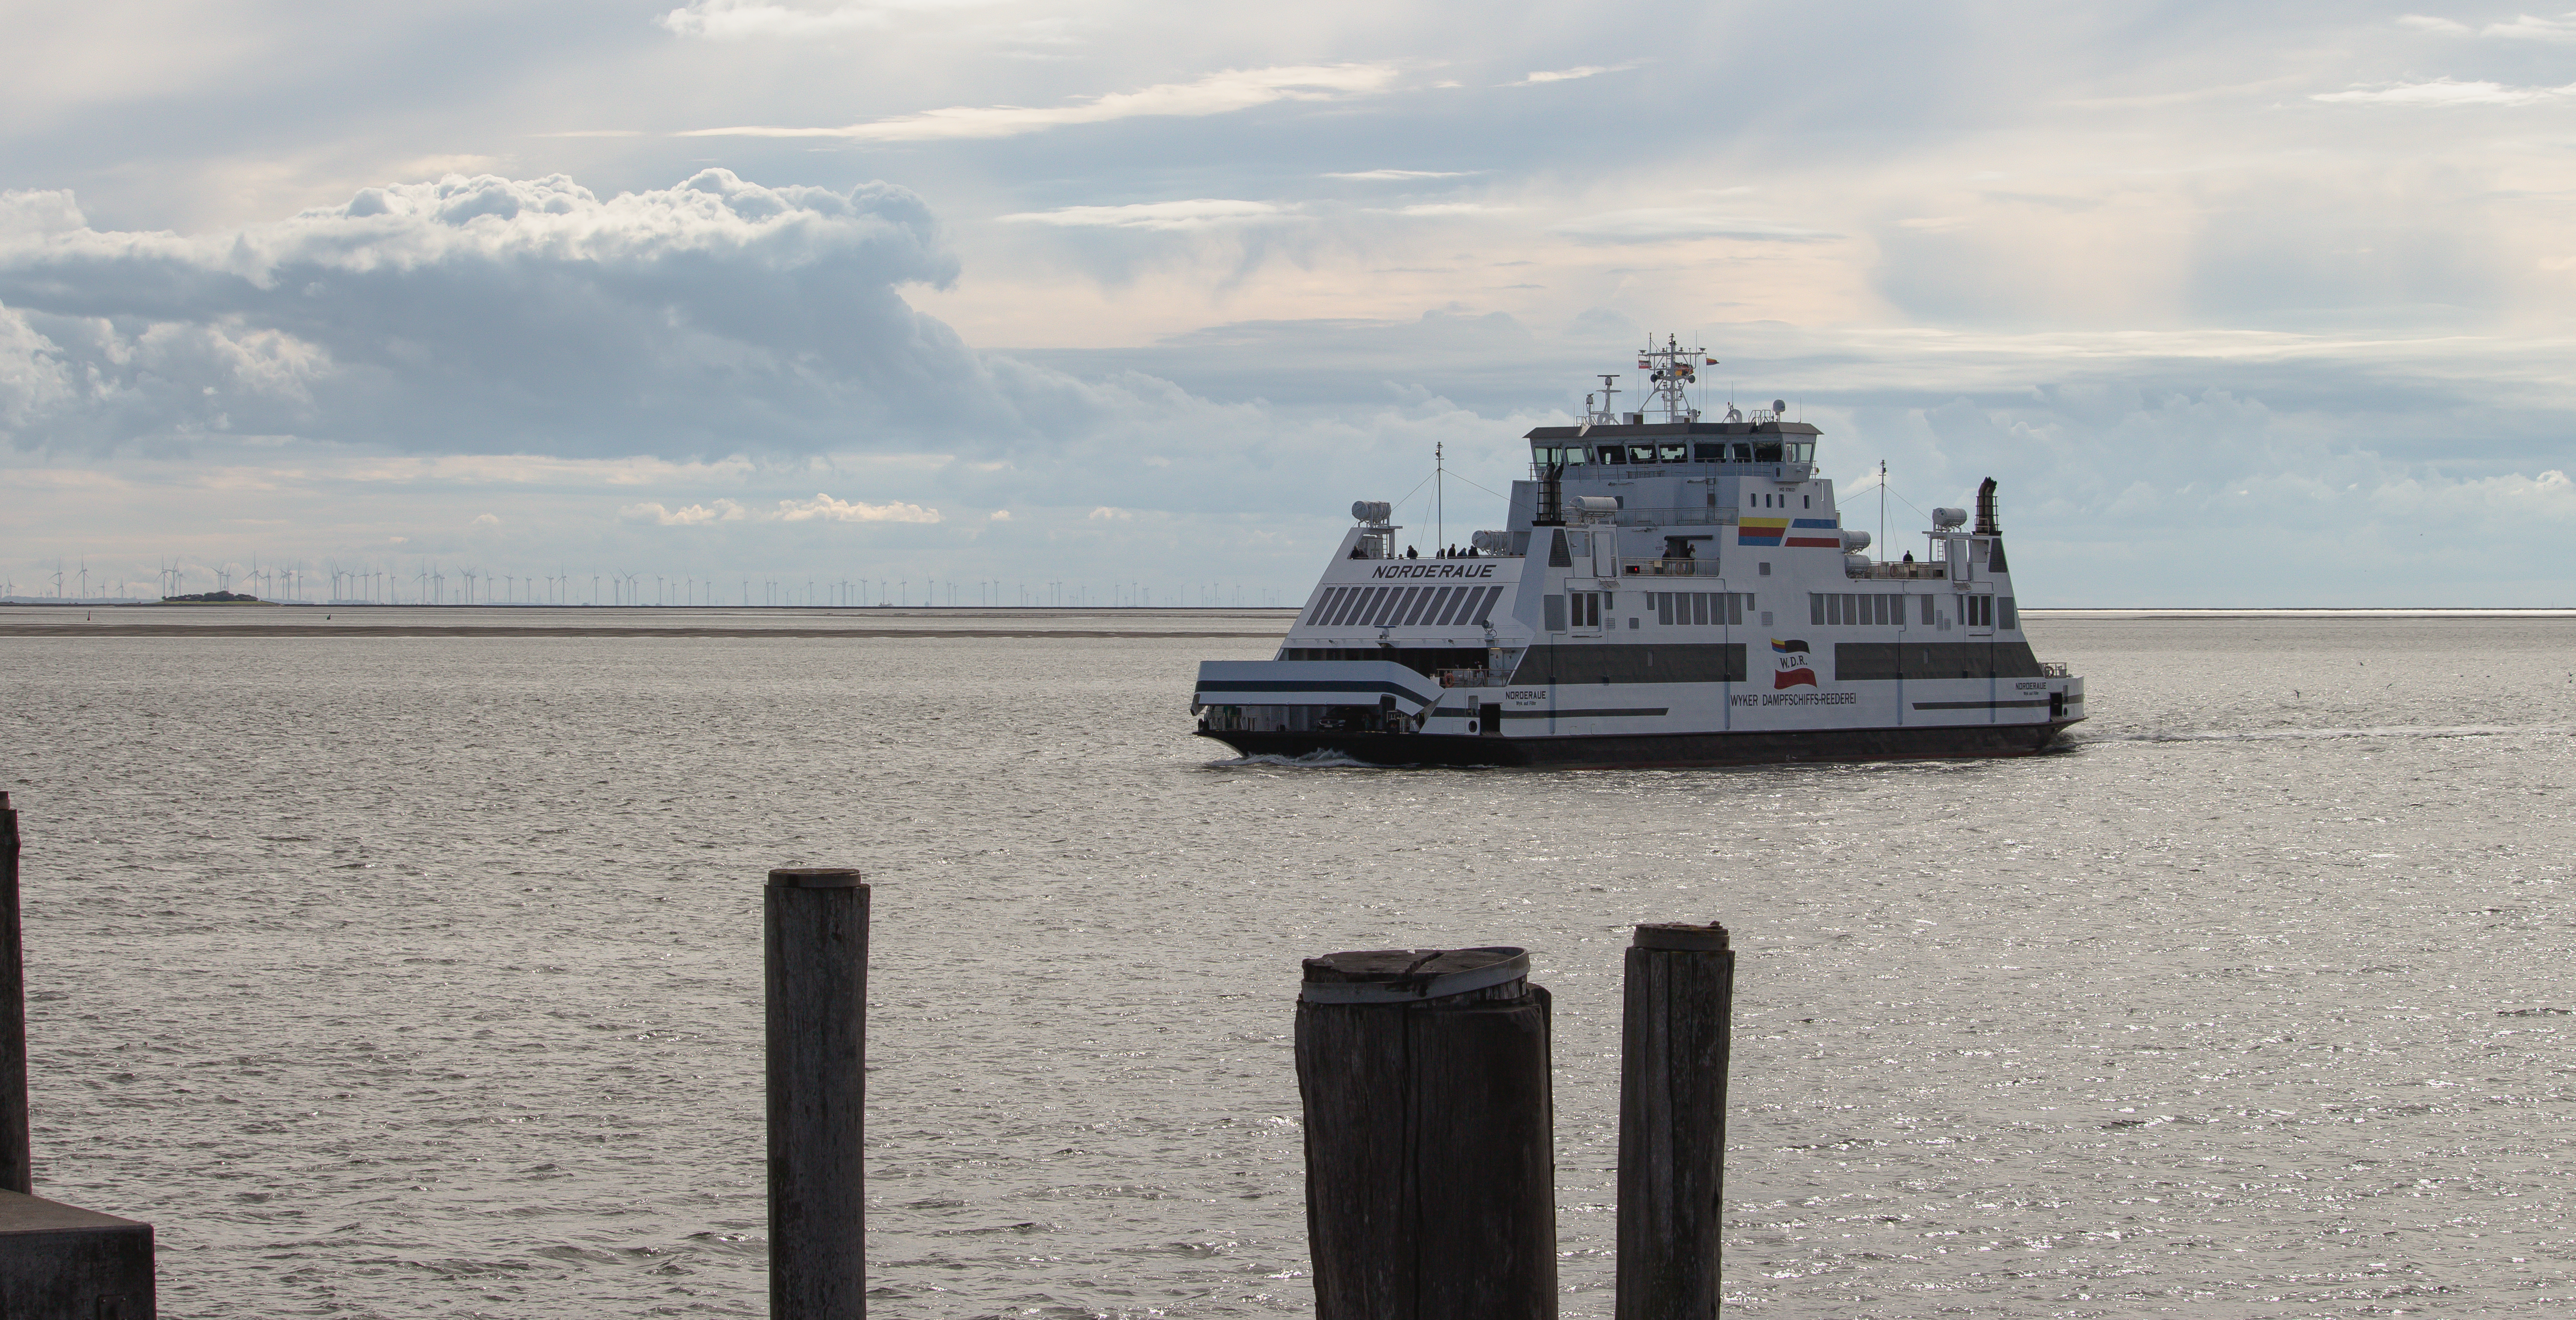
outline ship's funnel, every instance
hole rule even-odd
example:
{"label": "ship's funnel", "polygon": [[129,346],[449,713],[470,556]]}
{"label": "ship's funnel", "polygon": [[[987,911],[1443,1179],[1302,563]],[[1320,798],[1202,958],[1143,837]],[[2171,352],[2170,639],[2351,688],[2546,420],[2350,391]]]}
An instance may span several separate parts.
{"label": "ship's funnel", "polygon": [[1999,535],[2000,531],[1997,519],[1997,481],[1990,477],[1984,480],[1979,487],[1976,504],[1977,514],[1974,532],[1980,535]]}

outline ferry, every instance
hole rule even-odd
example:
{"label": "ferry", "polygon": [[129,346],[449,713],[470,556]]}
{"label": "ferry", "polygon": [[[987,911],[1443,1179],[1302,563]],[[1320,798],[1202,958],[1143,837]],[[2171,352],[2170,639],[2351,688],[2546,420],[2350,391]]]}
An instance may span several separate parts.
{"label": "ferry", "polygon": [[1530,477],[1512,482],[1507,528],[1474,533],[1466,547],[1406,545],[1388,503],[1365,500],[1272,660],[1201,662],[1192,701],[1198,733],[1248,755],[1347,759],[1384,766],[1631,767],[2026,755],[2046,750],[2085,715],[2083,678],[2037,658],[2024,632],[1991,477],[1977,491],[1974,510],[1935,508],[1920,557],[1873,558],[1870,533],[1845,526],[1832,481],[1817,474],[1818,427],[1786,418],[1784,402],[1704,420],[1687,393],[1710,358],[1670,336],[1638,354],[1652,400],[1638,412],[1614,411],[1617,375],[1603,375],[1580,424],[1532,429]]}

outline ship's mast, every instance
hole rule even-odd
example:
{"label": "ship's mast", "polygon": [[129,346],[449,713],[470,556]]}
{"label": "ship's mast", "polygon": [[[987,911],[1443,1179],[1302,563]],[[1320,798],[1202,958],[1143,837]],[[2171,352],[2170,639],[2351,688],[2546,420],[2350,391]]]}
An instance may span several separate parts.
{"label": "ship's mast", "polygon": [[[1615,388],[1616,374],[1600,374],[1603,387],[1598,395],[1586,394],[1586,425],[1615,425],[1619,420],[1613,402],[1613,396],[1620,391]],[[1598,407],[1594,406],[1597,397]]]}
{"label": "ship's mast", "polygon": [[1707,356],[1701,347],[1680,347],[1676,336],[1668,334],[1666,345],[1659,348],[1649,342],[1639,353],[1638,368],[1649,373],[1653,401],[1647,408],[1661,408],[1668,423],[1696,421],[1699,411],[1690,406],[1686,391],[1695,382],[1697,369],[1702,365],[1717,366],[1718,360]]}

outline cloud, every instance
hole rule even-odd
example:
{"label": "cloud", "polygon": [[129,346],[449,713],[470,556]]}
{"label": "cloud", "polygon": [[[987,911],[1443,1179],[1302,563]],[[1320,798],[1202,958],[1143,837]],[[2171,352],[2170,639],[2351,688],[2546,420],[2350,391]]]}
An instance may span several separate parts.
{"label": "cloud", "polygon": [[2430,106],[2483,105],[2526,105],[2576,96],[2576,83],[2560,87],[2512,87],[2489,81],[2459,82],[2444,78],[2429,82],[2389,84],[2373,88],[2357,88],[2341,92],[2313,94],[2311,100],[2328,103]]}
{"label": "cloud", "polygon": [[779,499],[773,509],[755,511],[728,497],[671,508],[660,502],[642,502],[621,507],[617,513],[622,520],[666,526],[694,526],[747,521],[793,523],[814,521],[859,522],[939,523],[943,518],[936,509],[903,502],[879,504],[841,500],[823,492],[810,499]]}
{"label": "cloud", "polygon": [[1222,224],[1243,223],[1279,217],[1288,213],[1276,204],[1252,201],[1204,198],[1180,201],[1109,206],[1071,206],[1048,211],[1006,214],[998,218],[1003,221],[1071,227],[1139,228],[1165,230],[1203,228]]}
{"label": "cloud", "polygon": [[1012,520],[1012,516],[1009,510],[1003,509],[992,512],[989,516],[989,520],[996,522],[1007,522]]}
{"label": "cloud", "polygon": [[1101,521],[1117,521],[1132,520],[1135,516],[1131,510],[1109,506],[1094,507],[1087,515],[1087,519]]}
{"label": "cloud", "polygon": [[1384,90],[1398,73],[1394,66],[1383,64],[1340,64],[1229,70],[1186,83],[1158,84],[1134,92],[1103,94],[1048,108],[1005,105],[949,107],[835,128],[749,126],[687,130],[677,137],[732,136],[783,138],[828,138],[867,142],[908,142],[1010,137],[1069,125],[1101,123],[1138,117],[1219,115],[1283,101],[1323,101]]}
{"label": "cloud", "polygon": [[1410,205],[1401,208],[1395,213],[1406,216],[1419,217],[1488,214],[1497,214],[1513,211],[1519,208],[1471,202],[1453,202],[1449,203],[1430,203]]}
{"label": "cloud", "polygon": [[1597,214],[1561,224],[1555,231],[1579,240],[1598,243],[1650,243],[1718,238],[1772,242],[1816,242],[1842,237],[1832,232],[1684,208],[1650,207]]}
{"label": "cloud", "polygon": [[1359,181],[1401,181],[1468,177],[1485,171],[1436,171],[1393,169],[1375,169],[1366,171],[1327,173],[1320,177]]}
{"label": "cloud", "polygon": [[291,435],[379,443],[413,451],[687,457],[842,448],[863,431],[889,438],[955,424],[961,411],[1007,426],[1008,406],[992,397],[975,357],[941,323],[914,313],[897,290],[952,280],[958,268],[926,206],[897,186],[764,188],[709,169],[673,187],[601,198],[562,175],[523,181],[484,176],[361,189],[349,202],[265,224],[199,235],[93,230],[64,193],[0,197],[0,442],[60,451],[219,435]]}
{"label": "cloud", "polygon": [[1561,70],[1532,72],[1511,86],[1527,86],[1582,79],[1608,73],[1631,70],[1639,66],[1635,62],[1606,66],[1585,65]]}
{"label": "cloud", "polygon": [[680,36],[721,40],[809,37],[889,26],[899,13],[969,7],[973,0],[916,0],[912,3],[837,3],[818,5],[781,4],[768,0],[694,0],[683,8],[672,10],[655,20],[658,25]]}
{"label": "cloud", "polygon": [[2510,21],[2491,23],[2481,30],[2481,36],[2556,42],[2576,42],[2576,11],[2557,18],[2550,18],[2522,15]]}
{"label": "cloud", "polygon": [[943,520],[937,509],[901,502],[877,505],[839,500],[827,494],[819,493],[812,500],[779,500],[776,514],[762,515],[788,522],[806,521],[937,523]]}
{"label": "cloud", "polygon": [[658,502],[641,503],[622,507],[618,512],[621,518],[631,521],[649,521],[664,526],[695,526],[724,521],[738,521],[747,517],[747,511],[735,500],[719,498],[708,504],[693,504],[674,510]]}
{"label": "cloud", "polygon": [[2474,30],[2454,20],[2433,16],[2408,14],[2400,17],[2397,21],[2400,26],[2425,31],[2456,35],[2466,35]]}

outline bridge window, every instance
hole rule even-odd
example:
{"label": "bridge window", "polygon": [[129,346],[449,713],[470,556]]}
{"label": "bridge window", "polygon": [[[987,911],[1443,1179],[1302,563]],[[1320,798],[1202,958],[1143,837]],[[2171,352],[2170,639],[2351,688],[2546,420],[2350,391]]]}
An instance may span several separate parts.
{"label": "bridge window", "polygon": [[1659,447],[1659,461],[1670,463],[1687,461],[1687,446],[1680,444],[1667,444]]}

